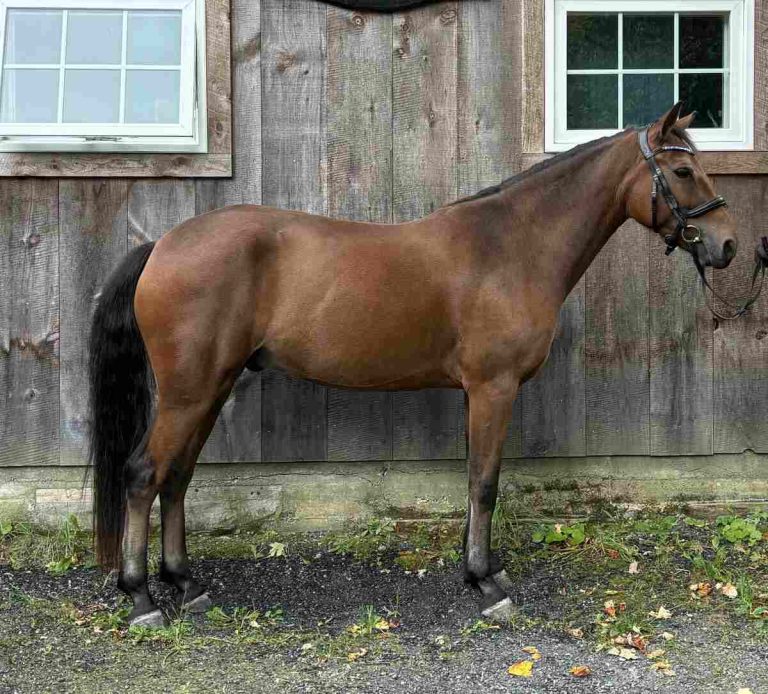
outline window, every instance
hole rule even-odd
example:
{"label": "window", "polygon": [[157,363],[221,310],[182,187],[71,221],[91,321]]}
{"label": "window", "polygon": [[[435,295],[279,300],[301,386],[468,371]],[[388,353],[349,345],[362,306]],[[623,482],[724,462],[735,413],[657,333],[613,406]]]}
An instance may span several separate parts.
{"label": "window", "polygon": [[206,147],[204,48],[204,0],[0,0],[0,37],[2,45],[2,71],[0,75],[0,151],[81,151],[202,152]]}
{"label": "window", "polygon": [[702,149],[750,149],[752,144],[752,19],[754,11],[751,0],[683,0],[673,3],[645,0],[621,2],[605,0],[549,0],[546,10],[545,52],[547,73],[545,138],[547,151],[559,151],[632,125],[641,126],[655,119],[679,99],[685,101],[685,112],[698,112],[692,127],[693,138]]}

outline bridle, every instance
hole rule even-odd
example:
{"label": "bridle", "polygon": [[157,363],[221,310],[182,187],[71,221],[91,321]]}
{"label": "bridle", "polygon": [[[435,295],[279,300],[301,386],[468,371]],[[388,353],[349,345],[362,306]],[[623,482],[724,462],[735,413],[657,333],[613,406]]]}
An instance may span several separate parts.
{"label": "bridle", "polygon": [[[649,142],[649,125],[638,132],[638,144],[652,175],[651,200],[652,230],[659,232],[657,214],[659,190],[677,223],[674,233],[665,235],[664,240],[667,246],[665,254],[669,255],[681,244],[691,255],[702,282],[702,288],[708,309],[716,317],[723,320],[731,320],[743,316],[759,296],[764,282],[766,264],[757,256],[751,286],[752,296],[741,305],[733,304],[716,292],[707,279],[704,269],[694,248],[696,244],[703,243],[703,233],[700,228],[693,224],[689,224],[688,219],[703,216],[713,210],[727,206],[725,199],[719,195],[693,208],[683,208],[678,202],[667,180],[656,159],[657,154],[670,151],[679,151],[695,156],[695,152],[689,145],[663,145],[651,150]],[[734,313],[724,314],[715,309],[711,303],[707,294],[707,289],[720,301],[731,309]],[[758,273],[761,277],[757,290],[754,291]],[[768,239],[762,237],[763,246],[768,248]]]}

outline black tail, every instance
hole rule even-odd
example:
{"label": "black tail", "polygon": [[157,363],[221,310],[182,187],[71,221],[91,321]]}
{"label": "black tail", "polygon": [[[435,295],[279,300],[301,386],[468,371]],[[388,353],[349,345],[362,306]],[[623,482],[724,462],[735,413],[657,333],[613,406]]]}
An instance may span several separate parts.
{"label": "black tail", "polygon": [[154,247],[154,243],[148,243],[131,251],[109,277],[101,292],[93,318],[89,342],[90,422],[90,457],[93,468],[94,512],[94,526],[97,561],[106,569],[119,568],[123,520],[125,509],[124,466],[131,453],[140,445],[149,425],[152,407],[152,385],[145,348],[135,320],[133,302],[138,280]]}

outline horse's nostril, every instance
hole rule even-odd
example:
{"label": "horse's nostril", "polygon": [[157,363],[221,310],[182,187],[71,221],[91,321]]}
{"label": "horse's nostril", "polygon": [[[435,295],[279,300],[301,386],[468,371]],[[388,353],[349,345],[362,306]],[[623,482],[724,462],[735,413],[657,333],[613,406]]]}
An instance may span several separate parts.
{"label": "horse's nostril", "polygon": [[724,242],[723,249],[723,253],[725,258],[730,261],[735,257],[737,249],[737,245],[735,241],[731,239]]}

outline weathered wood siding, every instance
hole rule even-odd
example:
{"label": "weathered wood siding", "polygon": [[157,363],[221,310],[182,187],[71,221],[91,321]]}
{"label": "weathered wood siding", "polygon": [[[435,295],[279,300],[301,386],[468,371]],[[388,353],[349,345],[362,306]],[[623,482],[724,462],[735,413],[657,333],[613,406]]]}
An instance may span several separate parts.
{"label": "weathered wood siding", "polygon": [[[83,464],[86,421],[86,338],[94,294],[112,267],[130,246],[158,237],[184,218],[224,205],[243,202],[267,204],[371,221],[410,220],[520,170],[537,146],[538,129],[522,127],[523,118],[542,124],[542,64],[534,51],[542,3],[525,0],[444,2],[394,16],[347,11],[309,0],[231,0],[234,178],[222,180],[0,179],[0,466]],[[507,457],[611,455],[689,455],[768,450],[765,404],[768,391],[768,300],[741,321],[717,325],[704,308],[690,263],[682,252],[665,259],[661,242],[632,222],[617,232],[566,302],[549,363],[518,397],[504,451]],[[463,398],[459,392],[358,393],[329,389],[268,372],[241,377],[202,455],[204,462],[362,461],[461,459],[465,454]],[[733,296],[747,277],[753,241],[764,225],[761,214],[768,204],[768,177],[727,175],[716,182],[741,224],[743,252],[730,270],[712,274],[716,287]],[[765,141],[764,117],[757,136]]]}

